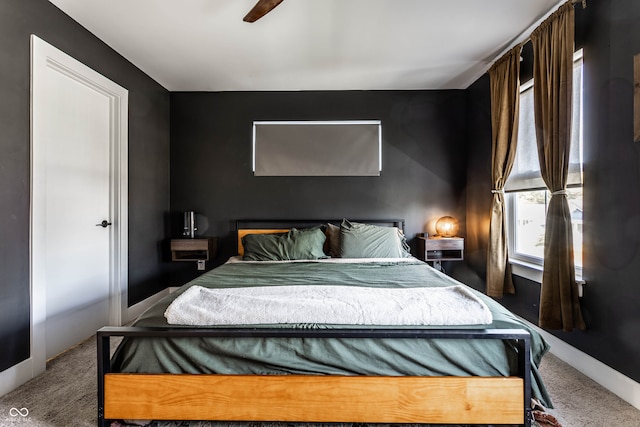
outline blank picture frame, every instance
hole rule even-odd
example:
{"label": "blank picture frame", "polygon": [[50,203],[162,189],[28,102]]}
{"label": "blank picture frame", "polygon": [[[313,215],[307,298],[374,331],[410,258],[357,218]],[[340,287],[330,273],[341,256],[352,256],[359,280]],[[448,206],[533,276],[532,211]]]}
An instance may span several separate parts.
{"label": "blank picture frame", "polygon": [[253,172],[255,176],[380,176],[382,168],[382,125],[380,120],[351,120],[347,121],[253,121]]}

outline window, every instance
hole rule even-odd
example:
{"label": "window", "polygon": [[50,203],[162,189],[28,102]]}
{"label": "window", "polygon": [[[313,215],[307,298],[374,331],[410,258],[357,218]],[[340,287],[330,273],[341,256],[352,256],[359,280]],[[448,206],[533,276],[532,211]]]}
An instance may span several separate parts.
{"label": "window", "polygon": [[[516,263],[532,265],[541,267],[543,262],[546,212],[551,195],[541,177],[536,145],[533,100],[533,80],[521,85],[520,114],[518,145],[513,168],[505,187],[510,259]],[[582,214],[583,210],[582,179],[582,49],[574,54],[572,136],[567,187],[567,196],[572,218],[575,262],[577,276],[581,276],[582,262]]]}

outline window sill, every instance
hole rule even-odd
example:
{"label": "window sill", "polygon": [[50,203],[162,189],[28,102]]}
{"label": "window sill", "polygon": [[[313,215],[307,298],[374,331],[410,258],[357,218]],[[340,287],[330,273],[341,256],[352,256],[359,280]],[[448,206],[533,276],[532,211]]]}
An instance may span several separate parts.
{"label": "window sill", "polygon": [[[509,259],[511,266],[512,270],[512,274],[519,276],[540,284],[542,283],[543,268],[542,265],[532,263],[517,259]],[[583,282],[582,273],[582,269],[576,268],[575,274],[576,282]]]}
{"label": "window sill", "polygon": [[537,283],[541,284],[542,281],[543,269],[541,265],[539,265],[515,259],[509,259],[513,274],[527,279]]}

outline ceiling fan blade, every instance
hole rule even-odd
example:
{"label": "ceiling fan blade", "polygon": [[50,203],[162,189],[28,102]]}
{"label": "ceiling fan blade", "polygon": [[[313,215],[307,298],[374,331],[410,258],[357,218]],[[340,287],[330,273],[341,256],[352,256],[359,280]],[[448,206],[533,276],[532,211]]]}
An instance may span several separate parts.
{"label": "ceiling fan blade", "polygon": [[243,19],[243,21],[248,22],[254,22],[256,21],[268,13],[284,0],[259,0],[255,5]]}

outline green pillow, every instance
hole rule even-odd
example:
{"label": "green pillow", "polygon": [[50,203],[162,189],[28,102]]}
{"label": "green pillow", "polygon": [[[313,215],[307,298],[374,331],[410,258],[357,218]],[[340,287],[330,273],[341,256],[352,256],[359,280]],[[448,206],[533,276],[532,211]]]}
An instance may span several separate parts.
{"label": "green pillow", "polygon": [[323,251],[323,246],[326,238],[324,232],[318,227],[300,230],[293,228],[286,233],[272,234],[248,234],[242,238],[244,250],[243,260],[256,261],[269,261],[313,259],[328,258]]}
{"label": "green pillow", "polygon": [[342,258],[405,258],[410,257],[410,249],[406,242],[404,235],[397,227],[388,227],[351,222],[345,219],[342,223],[340,228],[341,254]]}

